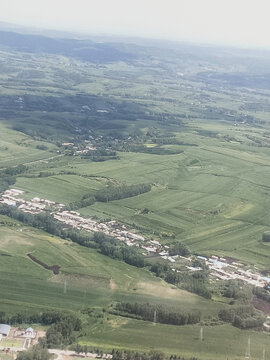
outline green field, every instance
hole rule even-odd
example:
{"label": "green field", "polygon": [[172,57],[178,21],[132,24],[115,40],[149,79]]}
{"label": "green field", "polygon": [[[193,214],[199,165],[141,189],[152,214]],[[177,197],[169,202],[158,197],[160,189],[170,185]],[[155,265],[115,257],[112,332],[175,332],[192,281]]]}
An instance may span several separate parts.
{"label": "green field", "polygon": [[[207,315],[220,309],[222,305],[212,302],[213,309],[209,310],[209,301],[175,288],[156,278],[146,270],[141,270],[119,261],[115,261],[98,253],[94,250],[82,247],[69,241],[63,240],[12,222],[9,227],[2,225],[0,234],[1,278],[1,290],[0,300],[1,308],[5,311],[17,311],[21,306],[26,311],[48,308],[78,310],[85,306],[106,306],[113,301],[121,299],[142,301],[161,302],[182,306],[187,309],[200,308]],[[60,265],[60,274],[56,275],[34,262],[26,256],[29,252],[39,260],[49,265]],[[1,221],[6,223],[6,218],[2,216]],[[66,281],[66,294],[64,289]]]}
{"label": "green field", "polygon": [[[9,129],[6,123],[1,121],[2,120],[0,117],[0,168],[4,168],[17,165],[24,163],[24,164],[45,160],[52,157],[56,155],[55,146],[51,144],[37,141],[34,140],[30,137],[20,132]],[[52,152],[41,150],[35,147],[41,144],[45,145],[48,149],[53,151]]]}
{"label": "green field", "polygon": [[[204,299],[200,297],[175,288],[152,276],[148,271],[137,269],[99,254],[95,250],[85,249],[75,244],[20,225],[15,222],[9,222],[9,228],[2,224],[0,237],[1,277],[1,283],[0,306],[2,311],[15,312],[22,308],[24,313],[35,312],[46,309],[80,310],[87,306],[100,308],[114,301],[131,301],[161,303],[177,307],[182,310],[201,309],[204,319],[215,316],[218,310],[226,305]],[[109,315],[105,318],[91,320],[85,329],[86,335],[80,338],[80,343],[104,349],[119,348],[146,351],[153,348],[168,353],[177,353],[189,356],[198,356],[202,359],[209,359],[242,358],[247,344],[247,338],[251,336],[253,358],[260,358],[261,350],[269,341],[269,335],[259,332],[243,331],[227,325],[209,326],[204,327],[204,342],[199,341],[200,325],[192,326],[175,326],[156,324]],[[57,264],[61,266],[60,275],[54,275],[29,259],[25,254],[30,252],[37,258],[50,265]],[[1,217],[2,223],[10,220]],[[63,288],[66,280],[66,294]]]}
{"label": "green field", "polygon": [[5,338],[7,339],[2,339],[0,343],[1,346],[6,347],[23,347],[24,341],[24,340],[15,339]]}
{"label": "green field", "polygon": [[127,348],[135,351],[140,343],[140,350],[145,351],[152,349],[167,352],[169,348],[171,353],[179,353],[190,357],[194,356],[203,359],[244,359],[247,347],[248,338],[251,337],[251,354],[253,359],[261,359],[263,348],[269,353],[269,334],[249,331],[242,331],[227,325],[208,327],[204,327],[204,340],[200,341],[200,326],[192,326],[178,327],[158,324],[154,325],[148,322],[123,319],[112,318],[105,323],[94,326],[89,329],[89,336],[81,340],[81,344],[87,344],[91,346],[110,346],[116,348]]}
{"label": "green field", "polygon": [[[67,203],[78,200],[86,193],[92,193],[105,186],[107,181],[133,183],[152,183],[152,191],[136,197],[104,203],[98,203],[79,210],[84,216],[96,216],[101,219],[108,218],[116,219],[131,225],[135,224],[142,232],[166,242],[169,240],[162,235],[167,234],[187,243],[193,251],[205,254],[231,255],[233,250],[234,256],[244,262],[256,264],[263,268],[268,267],[269,246],[261,242],[262,232],[268,229],[270,210],[268,199],[270,189],[267,180],[270,174],[269,153],[268,148],[258,152],[246,151],[246,145],[238,149],[230,148],[230,144],[221,143],[222,149],[214,145],[212,140],[208,141],[208,146],[201,143],[199,137],[194,136],[193,140],[199,145],[195,147],[184,147],[184,152],[178,155],[156,155],[132,153],[119,153],[120,160],[113,160],[101,163],[95,163],[78,159],[51,160],[47,169],[53,168],[58,175],[43,178],[19,177],[14,187],[25,190],[27,197],[37,196]],[[61,172],[74,171],[77,175],[61,175]],[[36,164],[33,170],[37,172],[44,165]],[[149,214],[141,214],[140,211],[145,208],[149,209]],[[191,163],[196,158],[196,164]]]}

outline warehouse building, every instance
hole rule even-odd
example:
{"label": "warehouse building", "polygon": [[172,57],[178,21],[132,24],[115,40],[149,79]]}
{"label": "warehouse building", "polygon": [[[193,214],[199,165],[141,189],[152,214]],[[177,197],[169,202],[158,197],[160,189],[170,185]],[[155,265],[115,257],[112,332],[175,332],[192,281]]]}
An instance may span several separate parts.
{"label": "warehouse building", "polygon": [[8,336],[11,329],[12,328],[8,325],[4,324],[0,324],[0,335],[4,336]]}

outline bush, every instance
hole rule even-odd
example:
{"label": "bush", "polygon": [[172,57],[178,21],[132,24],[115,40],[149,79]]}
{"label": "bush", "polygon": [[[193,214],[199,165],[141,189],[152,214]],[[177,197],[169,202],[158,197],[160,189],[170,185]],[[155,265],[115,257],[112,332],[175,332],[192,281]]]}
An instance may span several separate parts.
{"label": "bush", "polygon": [[262,241],[265,242],[270,242],[270,231],[265,231],[262,236]]}

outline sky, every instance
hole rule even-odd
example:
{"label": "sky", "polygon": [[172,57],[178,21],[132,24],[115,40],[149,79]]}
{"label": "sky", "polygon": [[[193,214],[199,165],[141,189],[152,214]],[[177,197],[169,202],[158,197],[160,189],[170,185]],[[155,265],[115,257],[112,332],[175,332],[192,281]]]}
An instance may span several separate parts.
{"label": "sky", "polygon": [[21,25],[25,25],[33,27],[95,34],[100,33],[105,34],[134,36],[174,40],[231,45],[239,45],[249,47],[270,47],[270,0],[0,0],[0,21]]}

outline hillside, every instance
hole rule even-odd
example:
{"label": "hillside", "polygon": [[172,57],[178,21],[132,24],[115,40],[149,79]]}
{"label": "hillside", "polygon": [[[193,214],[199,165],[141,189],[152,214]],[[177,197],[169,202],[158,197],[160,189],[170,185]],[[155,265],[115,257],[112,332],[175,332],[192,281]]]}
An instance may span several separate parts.
{"label": "hillside", "polygon": [[[203,359],[225,359],[227,354],[234,359],[244,354],[248,336],[254,337],[254,356],[260,357],[262,347],[268,337],[255,327],[233,326],[220,319],[219,310],[251,304],[256,297],[250,285],[242,282],[243,292],[241,299],[226,295],[226,281],[219,281],[203,263],[198,262],[197,256],[219,257],[261,277],[269,276],[270,243],[262,240],[262,235],[269,229],[270,121],[268,52],[130,39],[69,39],[0,31],[0,135],[1,213],[9,216],[0,215],[0,255],[1,279],[0,310],[10,314],[21,312],[28,314],[51,310],[72,311],[82,318],[84,326],[77,339],[79,343],[110,350],[114,347],[143,351],[156,348],[169,354],[173,352]],[[180,326],[159,324],[112,312],[113,305],[120,301],[167,305],[185,312],[200,310],[202,319],[197,324]],[[183,257],[169,259],[178,243],[188,252]],[[11,188],[21,190],[20,199],[11,200],[4,191]],[[132,266],[129,253],[141,259],[142,266]],[[97,230],[84,232],[89,223],[109,238],[94,234]],[[201,326],[206,328],[205,343],[198,341]],[[200,266],[202,276],[191,273]],[[76,216],[85,227],[74,225]],[[85,315],[90,308],[99,315]],[[13,213],[4,206],[13,204]],[[56,222],[56,217],[69,220]],[[55,265],[60,273],[52,272]]]}

